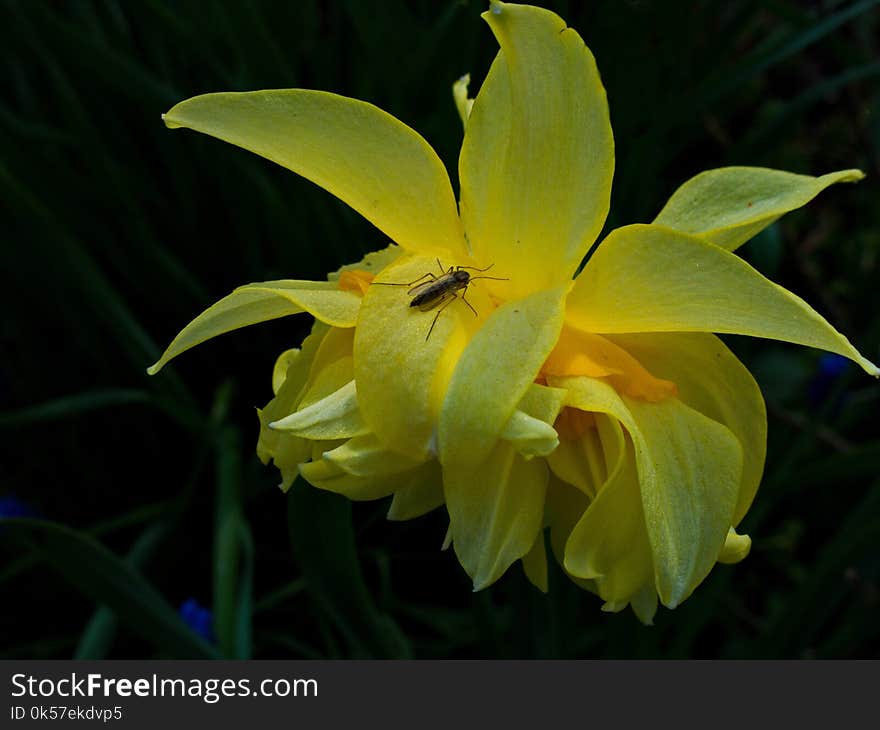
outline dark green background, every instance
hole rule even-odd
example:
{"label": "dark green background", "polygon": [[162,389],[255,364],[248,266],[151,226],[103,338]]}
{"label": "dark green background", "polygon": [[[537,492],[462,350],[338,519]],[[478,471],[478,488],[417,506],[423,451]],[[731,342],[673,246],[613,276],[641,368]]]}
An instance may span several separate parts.
{"label": "dark green background", "polygon": [[[152,380],[143,372],[188,319],[239,284],[276,278],[317,278],[387,243],[380,233],[328,194],[267,161],[195,133],[165,130],[159,115],[178,101],[202,92],[287,87],[324,89],[375,102],[431,141],[454,178],[462,131],[450,94],[451,83],[469,70],[476,90],[498,46],[480,17],[484,2],[226,2],[2,0],[3,93],[0,102],[3,310],[0,338],[0,496],[14,494],[50,521],[0,525],[0,657],[179,657],[218,654],[236,657],[866,657],[880,654],[880,478],[879,386],[853,365],[831,383],[820,382],[818,352],[773,342],[727,338],[762,384],[771,417],[766,478],[744,526],[754,539],[752,554],[738,567],[720,566],[680,609],[659,611],[654,628],[641,627],[629,611],[612,616],[553,569],[548,597],[529,587],[517,565],[491,589],[475,594],[452,553],[439,551],[446,525],[444,510],[402,525],[384,521],[385,503],[354,504],[299,483],[288,498],[276,490],[277,473],[256,460],[257,407],[269,400],[274,357],[300,341],[310,324],[304,315],[249,328],[196,348]],[[875,362],[880,357],[877,307],[880,152],[880,13],[876,2],[735,1],[668,2],[612,1],[549,4],[580,32],[596,56],[607,89],[618,152],[610,226],[650,220],[680,183],[701,170],[728,164],[760,165],[813,174],[859,166],[869,177],[859,185],[838,186],[762,234],[741,253],[764,273],[807,299]],[[214,610],[218,647],[199,642],[177,617],[177,607],[191,596]]]}

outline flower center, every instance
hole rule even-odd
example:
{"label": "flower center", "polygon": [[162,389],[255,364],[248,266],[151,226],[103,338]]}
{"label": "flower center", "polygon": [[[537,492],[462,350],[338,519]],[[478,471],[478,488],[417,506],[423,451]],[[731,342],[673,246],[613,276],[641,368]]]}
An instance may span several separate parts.
{"label": "flower center", "polygon": [[581,331],[565,325],[556,345],[541,368],[540,377],[567,377],[582,376],[603,379],[623,395],[651,402],[659,402],[678,394],[675,383],[655,377],[642,366],[640,362],[622,348],[606,338],[596,334]]}
{"label": "flower center", "polygon": [[362,297],[365,295],[367,290],[374,278],[374,274],[361,270],[346,270],[339,275],[338,284],[340,290],[352,292]]}

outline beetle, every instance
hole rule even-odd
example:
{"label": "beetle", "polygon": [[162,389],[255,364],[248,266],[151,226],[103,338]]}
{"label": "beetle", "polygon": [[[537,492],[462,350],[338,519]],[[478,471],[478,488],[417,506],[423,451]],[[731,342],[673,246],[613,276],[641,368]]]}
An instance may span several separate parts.
{"label": "beetle", "polygon": [[406,283],[374,282],[379,285],[410,287],[406,293],[413,298],[408,306],[425,312],[439,307],[426,336],[427,341],[442,311],[455,299],[460,298],[477,317],[477,312],[465,296],[468,287],[475,279],[487,279],[505,281],[509,279],[489,276],[472,276],[468,270],[483,273],[494,267],[494,263],[482,269],[476,267],[460,266],[451,266],[446,270],[437,258],[437,263],[441,273],[438,276],[431,272],[427,272],[416,280]]}

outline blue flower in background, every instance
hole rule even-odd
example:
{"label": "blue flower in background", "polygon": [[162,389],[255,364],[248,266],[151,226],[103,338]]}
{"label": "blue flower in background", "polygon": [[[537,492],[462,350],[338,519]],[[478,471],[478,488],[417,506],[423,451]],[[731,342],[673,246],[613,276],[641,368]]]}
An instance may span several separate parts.
{"label": "blue flower in background", "polygon": [[[812,404],[817,406],[824,402],[833,388],[849,367],[849,360],[839,355],[829,353],[824,355],[819,359],[815,374],[809,384],[809,399]],[[843,395],[838,402],[833,405],[836,410],[842,403]]]}
{"label": "blue flower in background", "polygon": [[198,635],[210,643],[215,643],[213,627],[213,616],[210,610],[203,607],[193,598],[189,598],[180,606],[179,613],[184,622]]}
{"label": "blue flower in background", "polygon": [[20,499],[13,494],[7,494],[0,497],[0,519],[14,518],[40,517],[38,511],[28,503]]}

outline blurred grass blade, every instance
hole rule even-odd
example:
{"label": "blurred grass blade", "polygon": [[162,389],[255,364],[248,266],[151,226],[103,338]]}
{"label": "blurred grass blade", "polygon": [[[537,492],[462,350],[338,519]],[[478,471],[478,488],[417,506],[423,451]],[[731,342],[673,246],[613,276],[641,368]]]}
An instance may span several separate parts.
{"label": "blurred grass blade", "polygon": [[878,4],[879,0],[862,0],[842,9],[817,22],[797,30],[772,49],[766,51],[762,50],[738,64],[738,71],[728,72],[723,79],[715,79],[705,87],[704,99],[708,103],[716,100],[734,91],[750,78],[763,72],[774,65],[788,58],[824,38],[845,23],[862,15]]}
{"label": "blurred grass blade", "polygon": [[[102,605],[93,614],[82,635],[73,657],[75,659],[102,659],[106,657],[112,646],[118,622],[114,611]],[[151,525],[141,533],[125,558],[125,562],[133,568],[138,569],[142,568],[152,555],[168,532],[167,524],[159,522]]]}
{"label": "blurred grass blade", "polygon": [[107,389],[87,392],[61,398],[16,411],[0,413],[0,427],[19,426],[77,416],[106,407],[150,402],[150,395],[143,391],[131,389]]}
{"label": "blurred grass blade", "polygon": [[842,588],[846,569],[852,566],[853,560],[875,548],[880,537],[880,482],[875,482],[860,505],[854,510],[832,539],[825,543],[821,554],[798,592],[792,597],[791,604],[796,610],[779,613],[776,621],[767,632],[767,642],[764,648],[772,657],[791,657],[801,646],[811,647],[821,631],[828,630],[835,612],[847,597]]}
{"label": "blurred grass blade", "polygon": [[351,652],[358,658],[409,658],[411,650],[404,636],[394,621],[375,607],[365,584],[356,548],[352,524],[351,503],[340,495],[316,489],[299,478],[288,494],[288,522],[294,555],[304,575],[308,592],[316,602],[321,613],[328,617],[350,645]]}
{"label": "blurred grass blade", "polygon": [[215,627],[221,651],[226,658],[249,659],[252,652],[253,572],[253,543],[249,527],[244,517],[241,492],[241,440],[237,431],[230,427],[222,430],[217,439],[217,485],[214,548],[214,607]]}
{"label": "blurred grass blade", "polygon": [[152,645],[176,657],[183,658],[217,658],[216,652],[185,625],[174,609],[146,579],[123,560],[96,541],[77,531],[51,522],[29,519],[9,519],[1,521],[0,539],[17,541],[27,548],[34,550],[63,580],[95,602],[106,605],[114,611],[120,622]]}
{"label": "blurred grass blade", "polygon": [[745,137],[735,145],[730,154],[733,158],[741,157],[748,159],[750,149],[758,149],[763,144],[770,144],[774,134],[785,134],[792,120],[796,120],[813,106],[832,97],[842,87],[880,75],[880,60],[856,67],[850,68],[839,74],[814,85],[787,102],[773,116],[762,123],[751,125]]}
{"label": "blurred grass blade", "polygon": [[271,611],[277,607],[282,605],[302,592],[305,588],[305,582],[301,579],[296,579],[286,583],[262,597],[255,603],[254,610],[255,614]]}

